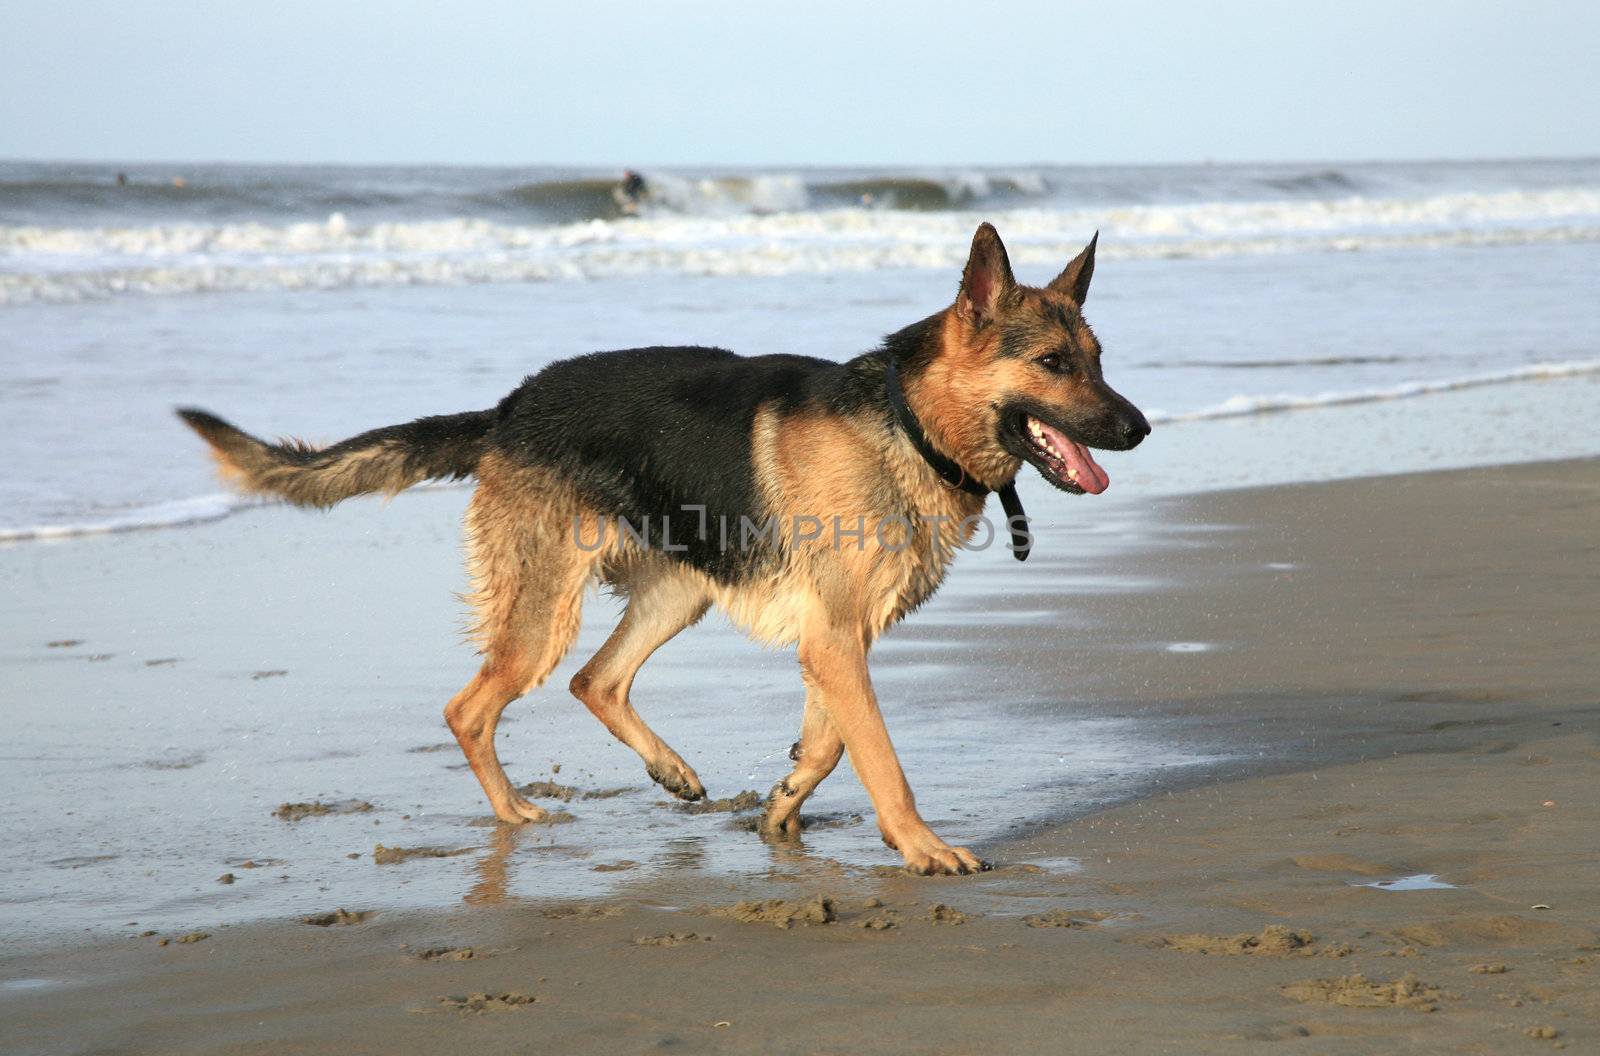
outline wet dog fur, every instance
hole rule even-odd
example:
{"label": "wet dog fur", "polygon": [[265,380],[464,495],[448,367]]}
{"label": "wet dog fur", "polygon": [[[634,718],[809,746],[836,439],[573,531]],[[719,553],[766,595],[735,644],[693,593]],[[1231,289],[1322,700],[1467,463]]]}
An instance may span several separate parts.
{"label": "wet dog fur", "polygon": [[655,347],[589,354],[552,364],[525,381],[494,409],[428,418],[372,431],[322,449],[296,442],[266,444],[201,410],[178,412],[208,443],[226,479],[243,491],[322,508],[359,494],[395,493],[427,479],[477,477],[465,520],[480,671],[447,705],[444,714],[498,818],[511,824],[542,820],[547,812],[519,795],[501,768],[493,741],[504,707],[543,682],[576,640],[584,591],[598,581],[629,599],[618,628],[570,682],[571,691],[616,737],[640,754],[652,779],[683,800],[705,795],[696,772],[645,724],[628,700],[635,674],[653,652],[716,604],[759,642],[797,647],[807,697],[792,772],[771,792],[761,826],[770,838],[798,834],[800,806],[847,752],[871,799],[883,837],[914,872],[963,874],[983,867],[974,853],[943,842],[922,819],[888,736],[868,674],[868,653],[876,638],[933,594],[983,509],[985,497],[947,486],[897,425],[885,391],[887,364],[895,361],[907,401],[932,446],[985,486],[999,489],[1028,461],[1053,485],[1073,493],[1104,488],[1059,457],[1064,447],[1132,448],[1150,431],[1142,414],[1103,381],[1100,344],[1081,314],[1095,264],[1094,240],[1042,289],[1017,284],[998,233],[986,223],[976,233],[954,304],[885,338],[879,347],[844,363],[787,355],[747,358],[713,347]]}

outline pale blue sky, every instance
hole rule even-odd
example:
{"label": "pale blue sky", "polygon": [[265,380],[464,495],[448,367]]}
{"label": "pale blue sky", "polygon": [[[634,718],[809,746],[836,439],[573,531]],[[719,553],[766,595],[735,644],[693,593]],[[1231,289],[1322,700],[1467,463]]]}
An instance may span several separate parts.
{"label": "pale blue sky", "polygon": [[1177,0],[993,3],[743,3],[703,0],[637,3],[444,2],[164,0],[6,0],[0,10],[0,157],[259,161],[654,164],[871,164],[1051,162],[1070,163],[1600,155],[1600,6],[1586,1],[1290,3]]}

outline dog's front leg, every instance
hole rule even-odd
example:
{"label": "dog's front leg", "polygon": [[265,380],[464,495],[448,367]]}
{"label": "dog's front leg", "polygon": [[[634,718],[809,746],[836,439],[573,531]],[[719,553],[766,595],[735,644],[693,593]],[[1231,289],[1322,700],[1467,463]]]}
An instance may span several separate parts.
{"label": "dog's front leg", "polygon": [[769,795],[760,825],[761,835],[773,838],[797,838],[802,831],[799,809],[820,783],[832,773],[845,750],[844,742],[815,689],[808,689],[800,739],[794,744],[789,756],[797,763],[790,775],[776,785]]}
{"label": "dog's front leg", "polygon": [[852,764],[869,795],[885,842],[903,855],[908,869],[921,874],[949,873],[962,874],[983,870],[984,864],[968,850],[950,846],[938,837],[919,815],[875,698],[868,673],[865,642],[860,636],[833,626],[819,626],[802,636],[799,652],[804,678],[841,735]]}

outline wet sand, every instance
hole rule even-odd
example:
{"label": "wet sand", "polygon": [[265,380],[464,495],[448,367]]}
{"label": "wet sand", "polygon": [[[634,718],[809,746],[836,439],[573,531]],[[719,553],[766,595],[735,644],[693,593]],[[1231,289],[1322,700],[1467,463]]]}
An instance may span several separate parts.
{"label": "wet sand", "polygon": [[[17,1052],[624,1052],[658,1048],[726,1052],[1235,1052],[1294,1039],[1321,1053],[1591,1051],[1600,1044],[1600,864],[1594,852],[1600,767],[1600,463],[1592,460],[1252,490],[1110,508],[1107,523],[1160,524],[1120,554],[1125,589],[1045,593],[995,564],[987,620],[963,619],[963,597],[890,641],[880,682],[903,687],[928,674],[901,656],[930,652],[968,672],[946,694],[992,712],[980,729],[1045,730],[1068,703],[1088,722],[1148,730],[1149,744],[1186,753],[1192,765],[1145,768],[1053,822],[1036,810],[1014,826],[971,818],[929,767],[961,747],[959,726],[924,736],[910,775],[946,828],[974,832],[997,870],[974,878],[917,879],[826,843],[826,828],[801,847],[767,849],[719,815],[693,819],[709,827],[682,855],[730,844],[753,848],[757,869],[633,868],[618,854],[582,858],[584,814],[628,799],[582,800],[604,784],[567,766],[554,780],[578,787],[556,847],[580,859],[594,888],[530,889],[517,878],[546,864],[507,829],[485,829],[477,856],[351,863],[380,878],[430,870],[470,869],[456,909],[401,909],[367,878],[368,903],[302,886],[282,919],[228,926],[126,926],[121,936],[60,934],[0,956],[0,1032]],[[273,822],[281,826],[354,825],[392,847],[426,848],[395,815],[357,812]],[[972,800],[991,804],[1012,783],[1057,781],[1049,769],[996,767]],[[1007,614],[1079,611],[1092,610],[1068,635]],[[866,806],[851,775],[829,782],[845,811]],[[236,685],[263,694],[300,674],[253,679],[241,667]],[[1099,552],[1089,536],[1077,552],[1044,551],[1064,565]],[[306,678],[333,668],[333,645]],[[277,801],[310,800],[298,786]],[[294,628],[263,627],[270,641]]]}

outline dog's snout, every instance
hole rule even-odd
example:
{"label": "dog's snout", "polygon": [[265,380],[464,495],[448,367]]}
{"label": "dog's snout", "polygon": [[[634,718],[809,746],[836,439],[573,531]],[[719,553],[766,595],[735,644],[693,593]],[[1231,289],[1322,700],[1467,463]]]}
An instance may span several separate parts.
{"label": "dog's snout", "polygon": [[1098,430],[1103,446],[1117,450],[1128,450],[1138,445],[1151,431],[1151,426],[1141,411],[1132,403],[1102,382],[1101,389],[1103,407]]}
{"label": "dog's snout", "polygon": [[1135,447],[1151,432],[1151,426],[1141,412],[1136,409],[1132,409],[1132,414],[1123,418],[1120,428],[1123,441],[1128,449]]}

